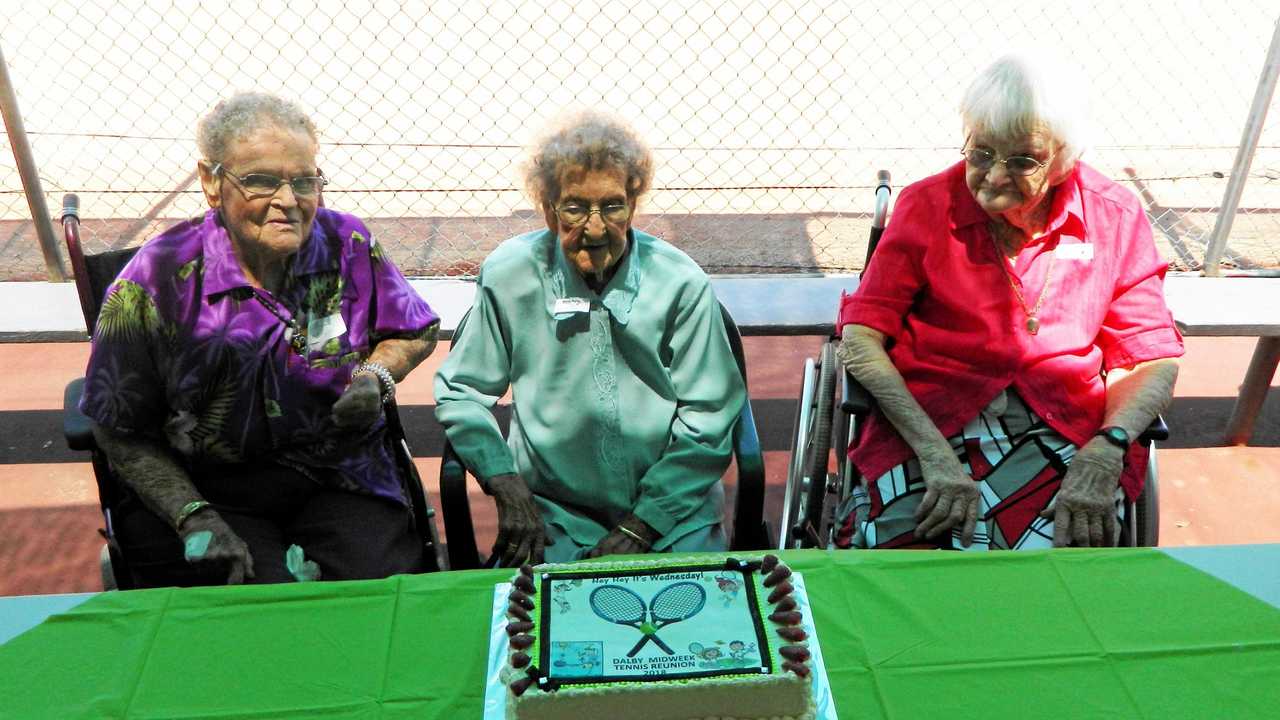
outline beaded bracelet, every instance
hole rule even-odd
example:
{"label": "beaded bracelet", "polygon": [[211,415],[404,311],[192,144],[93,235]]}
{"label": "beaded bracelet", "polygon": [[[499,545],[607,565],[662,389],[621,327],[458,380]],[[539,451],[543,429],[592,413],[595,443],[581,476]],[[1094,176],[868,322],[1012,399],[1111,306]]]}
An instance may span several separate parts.
{"label": "beaded bracelet", "polygon": [[387,368],[381,364],[366,361],[359,364],[352,374],[353,380],[357,375],[366,374],[371,375],[378,379],[382,393],[381,397],[383,404],[389,403],[394,398],[396,385],[393,377]]}

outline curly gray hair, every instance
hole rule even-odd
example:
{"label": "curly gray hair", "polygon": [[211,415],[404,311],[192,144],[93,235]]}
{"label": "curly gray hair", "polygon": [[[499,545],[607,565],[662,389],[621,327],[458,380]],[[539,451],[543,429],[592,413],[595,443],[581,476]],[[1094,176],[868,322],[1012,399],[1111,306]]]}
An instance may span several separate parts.
{"label": "curly gray hair", "polygon": [[965,133],[988,132],[998,137],[1009,139],[1025,135],[1042,128],[1064,145],[1063,155],[1067,161],[1074,162],[1087,147],[1089,131],[1088,92],[1083,78],[1070,64],[1046,56],[1042,53],[1019,53],[1004,55],[980,73],[965,93],[960,108]]}
{"label": "curly gray hair", "polygon": [[204,159],[213,163],[224,162],[230,144],[258,128],[270,126],[305,132],[313,141],[318,143],[316,127],[310,118],[296,103],[270,94],[258,92],[241,92],[219,102],[200,121],[197,128],[197,142]]}
{"label": "curly gray hair", "polygon": [[651,188],[654,164],[652,152],[631,126],[619,117],[592,110],[584,110],[563,115],[552,122],[529,150],[524,170],[524,179],[528,193],[536,205],[553,204],[558,201],[565,172],[572,169],[595,170],[617,168],[626,172],[626,186],[629,200],[639,198]]}

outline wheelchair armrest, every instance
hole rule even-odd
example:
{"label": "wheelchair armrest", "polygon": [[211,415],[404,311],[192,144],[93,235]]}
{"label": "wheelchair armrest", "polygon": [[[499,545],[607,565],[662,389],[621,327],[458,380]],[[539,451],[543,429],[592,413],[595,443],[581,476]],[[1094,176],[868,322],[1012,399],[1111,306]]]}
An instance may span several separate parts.
{"label": "wheelchair armrest", "polygon": [[841,374],[840,407],[843,412],[855,415],[864,415],[870,412],[874,405],[874,400],[870,393],[845,369]]}
{"label": "wheelchair armrest", "polygon": [[476,543],[467,489],[467,469],[446,438],[441,456],[440,497],[442,518],[445,529],[445,540],[450,569],[466,569],[479,568],[481,564]]}
{"label": "wheelchair armrest", "polygon": [[1157,415],[1148,427],[1138,436],[1138,441],[1144,445],[1149,444],[1153,441],[1166,441],[1169,437],[1169,429],[1164,419],[1161,415]]}
{"label": "wheelchair armrest", "polygon": [[93,451],[97,449],[92,430],[92,421],[80,411],[78,404],[83,392],[85,378],[81,377],[69,382],[64,391],[63,426],[64,436],[70,449],[78,451]]}

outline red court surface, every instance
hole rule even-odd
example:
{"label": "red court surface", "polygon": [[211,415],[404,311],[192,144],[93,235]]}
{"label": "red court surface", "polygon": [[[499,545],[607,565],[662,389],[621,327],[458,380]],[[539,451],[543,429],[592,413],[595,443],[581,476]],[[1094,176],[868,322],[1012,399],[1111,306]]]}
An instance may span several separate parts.
{"label": "red court surface", "polygon": [[[0,596],[99,590],[98,555],[102,542],[97,533],[101,521],[91,469],[85,458],[64,448],[59,417],[65,383],[82,373],[89,349],[86,343],[58,344],[0,344],[0,505]],[[1248,447],[1222,447],[1222,432],[1253,348],[1253,340],[1240,338],[1189,338],[1173,406],[1166,416],[1174,434],[1158,455],[1161,472],[1161,545],[1233,544],[1280,541],[1280,396],[1275,380]],[[780,513],[791,427],[804,357],[817,353],[821,338],[746,338],[750,393],[766,455],[768,486],[766,517],[776,520]],[[430,499],[436,497],[439,433],[432,416],[431,377],[448,350],[446,343],[400,387],[398,395]],[[471,496],[482,549],[492,542],[496,521],[492,503],[475,488]]]}

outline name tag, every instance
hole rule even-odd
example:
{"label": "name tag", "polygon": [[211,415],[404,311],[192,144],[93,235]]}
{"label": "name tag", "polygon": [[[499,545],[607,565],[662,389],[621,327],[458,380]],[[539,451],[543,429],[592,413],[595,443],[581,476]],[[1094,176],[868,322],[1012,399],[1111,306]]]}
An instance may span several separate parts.
{"label": "name tag", "polygon": [[589,312],[591,308],[590,301],[584,298],[557,298],[553,306],[553,314],[558,316],[561,315]]}
{"label": "name tag", "polygon": [[1089,261],[1094,257],[1094,247],[1092,243],[1079,243],[1077,244],[1061,244],[1057,246],[1056,254],[1057,258],[1064,260]]}
{"label": "name tag", "polygon": [[347,330],[341,314],[335,314],[322,318],[311,318],[308,324],[308,352],[319,352],[328,341],[344,334]]}

